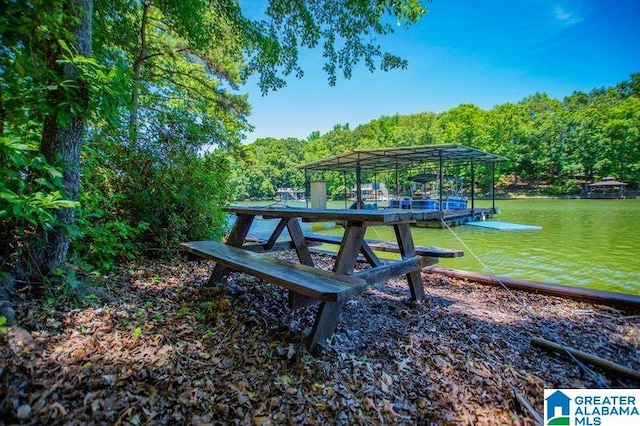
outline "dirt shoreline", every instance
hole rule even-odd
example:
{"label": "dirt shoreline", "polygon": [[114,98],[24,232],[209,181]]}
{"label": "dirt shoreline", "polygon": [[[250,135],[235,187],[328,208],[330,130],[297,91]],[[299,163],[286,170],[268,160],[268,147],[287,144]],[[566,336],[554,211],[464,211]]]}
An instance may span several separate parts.
{"label": "dirt shoreline", "polygon": [[[212,263],[185,263],[177,261],[127,265],[99,281],[117,302],[79,308],[69,303],[25,300],[16,307],[19,323],[31,332],[38,346],[34,348],[16,347],[10,337],[0,333],[0,423],[15,424],[424,424],[536,424],[533,417],[516,398],[514,390],[541,414],[544,388],[634,388],[639,384],[592,368],[593,375],[564,358],[530,346],[531,337],[544,337],[640,371],[640,316],[606,307],[517,291],[511,295],[502,289],[423,273],[430,301],[424,305],[410,303],[405,278],[388,281],[347,302],[340,315],[337,331],[326,349],[313,357],[304,350],[303,338],[310,328],[315,306],[292,312],[286,308],[286,291],[246,275],[234,273],[226,287],[204,288]],[[330,267],[332,257],[315,255],[316,261]]]}

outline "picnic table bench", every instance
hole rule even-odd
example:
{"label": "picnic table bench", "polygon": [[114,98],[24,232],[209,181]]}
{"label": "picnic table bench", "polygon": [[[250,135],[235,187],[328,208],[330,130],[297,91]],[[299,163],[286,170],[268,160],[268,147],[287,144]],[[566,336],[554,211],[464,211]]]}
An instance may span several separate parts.
{"label": "picnic table bench", "polygon": [[[463,254],[459,251],[421,247],[419,253],[413,242],[409,226],[414,220],[410,214],[378,211],[327,210],[296,208],[228,207],[224,210],[237,214],[237,219],[225,244],[211,241],[200,241],[181,243],[180,248],[195,257],[216,261],[216,265],[209,280],[209,284],[219,283],[232,271],[244,272],[288,289],[290,306],[294,308],[314,303],[320,303],[311,332],[307,339],[307,349],[312,353],[334,333],[341,308],[348,299],[364,291],[367,287],[400,275],[406,275],[413,300],[420,302],[425,298],[420,269],[433,264],[436,257],[455,257]],[[326,242],[341,245],[332,271],[315,267],[308,246]],[[345,231],[342,237],[322,236],[315,234],[304,235],[298,219],[324,222],[345,220]],[[256,216],[279,220],[270,238],[245,245],[250,226]],[[386,225],[394,227],[398,244],[364,240],[365,228],[371,225]],[[261,254],[276,249],[294,249],[301,263],[294,263]],[[383,264],[373,251],[373,247],[381,251],[393,251],[401,254],[402,259]],[[356,260],[361,251],[373,267],[354,272]],[[285,228],[289,232],[290,242],[277,239]]]}
{"label": "picnic table bench", "polygon": [[336,325],[339,309],[346,300],[364,291],[369,284],[365,279],[329,271],[258,254],[252,251],[247,250],[212,241],[182,242],[181,249],[203,258],[210,259],[235,271],[244,272],[285,288],[296,293],[313,299],[322,302],[318,312],[311,332],[307,340],[307,348],[311,351],[315,350],[319,343],[330,337]]}
{"label": "picnic table bench", "polygon": [[[463,250],[436,247],[434,246],[415,246],[415,254],[426,257],[435,258],[454,258],[463,256],[464,254]],[[395,243],[384,241],[365,239],[366,247],[363,243],[361,250],[362,254],[366,256],[364,252],[367,246],[373,250],[387,252],[400,253],[400,247]],[[303,235],[307,241],[312,242],[341,245],[342,241],[342,236],[312,233],[308,233]]]}

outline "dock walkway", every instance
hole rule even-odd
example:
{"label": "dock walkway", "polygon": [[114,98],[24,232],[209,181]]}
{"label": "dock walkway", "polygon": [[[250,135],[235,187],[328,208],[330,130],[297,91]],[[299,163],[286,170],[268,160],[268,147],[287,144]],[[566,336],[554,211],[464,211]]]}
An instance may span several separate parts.
{"label": "dock walkway", "polygon": [[456,226],[463,225],[469,222],[480,221],[486,220],[493,217],[495,211],[491,208],[477,208],[473,209],[469,209],[450,211],[444,211],[442,214],[442,218],[427,220],[417,221],[415,226],[429,228],[444,228],[443,220],[446,226]]}

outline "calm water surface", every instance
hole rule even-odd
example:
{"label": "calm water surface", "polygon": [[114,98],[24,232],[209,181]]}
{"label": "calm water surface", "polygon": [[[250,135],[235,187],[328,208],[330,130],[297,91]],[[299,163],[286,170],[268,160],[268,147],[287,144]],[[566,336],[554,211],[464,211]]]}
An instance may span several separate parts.
{"label": "calm water surface", "polygon": [[[446,229],[412,228],[416,244],[458,248],[465,251],[465,257],[441,260],[440,266],[579,287],[585,287],[640,295],[640,199],[624,200],[550,200],[526,199],[518,200],[497,201],[496,206],[501,212],[493,218],[500,221],[542,226],[542,231],[500,231],[467,226],[460,226]],[[396,241],[391,227],[374,227],[367,230],[366,238]],[[343,229],[331,223],[323,224],[305,224],[302,229],[339,235]],[[250,234],[257,236],[267,236],[270,229],[275,225],[274,221],[257,221]],[[476,207],[490,207],[489,203],[477,202]],[[331,208],[344,208],[344,203],[337,203]]]}

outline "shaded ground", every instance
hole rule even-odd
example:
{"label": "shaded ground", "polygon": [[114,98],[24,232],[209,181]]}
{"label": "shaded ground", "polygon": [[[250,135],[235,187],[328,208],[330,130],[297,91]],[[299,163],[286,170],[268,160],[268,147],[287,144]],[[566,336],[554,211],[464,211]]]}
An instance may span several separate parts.
{"label": "shaded ground", "polygon": [[[303,337],[309,331],[315,307],[289,313],[284,290],[245,275],[233,274],[228,287],[204,288],[212,263],[174,263],[131,264],[99,281],[118,301],[101,306],[73,307],[57,302],[24,303],[16,308],[21,325],[31,331],[37,343],[37,348],[16,347],[5,334],[0,333],[0,423],[47,424],[335,424],[535,424],[532,416],[515,397],[514,389],[541,414],[544,388],[609,387],[635,387],[639,384],[597,372],[591,376],[569,361],[530,346],[530,337],[537,336],[553,340],[551,332],[567,345],[590,352],[635,369],[640,369],[640,317],[605,307],[516,292],[533,316],[503,290],[424,274],[431,299],[429,305],[415,305],[407,301],[408,290],[404,279],[389,281],[348,302],[341,313],[337,331],[326,350],[313,357],[304,350]],[[317,260],[330,266],[331,258],[318,255]]]}

